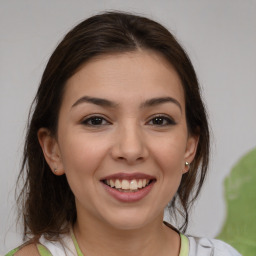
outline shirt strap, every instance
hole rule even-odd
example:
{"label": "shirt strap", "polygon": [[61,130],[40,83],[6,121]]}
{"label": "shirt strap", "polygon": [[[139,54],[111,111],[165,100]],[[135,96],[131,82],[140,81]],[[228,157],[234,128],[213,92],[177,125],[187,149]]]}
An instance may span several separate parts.
{"label": "shirt strap", "polygon": [[181,242],[181,246],[179,256],[188,256],[189,254],[189,242],[188,238],[184,235],[180,233]]}
{"label": "shirt strap", "polygon": [[80,249],[77,241],[74,234],[72,228],[71,231],[71,237],[73,242],[78,256],[84,256]]}
{"label": "shirt strap", "polygon": [[37,244],[37,248],[39,252],[40,256],[52,256],[51,252],[44,246],[41,244]]}
{"label": "shirt strap", "polygon": [[16,248],[12,250],[5,255],[6,256],[13,256],[19,249],[20,248]]}
{"label": "shirt strap", "polygon": [[[44,246],[42,244],[38,244],[36,245],[38,250],[38,251],[40,255],[41,256],[52,256],[52,255],[48,249]],[[19,246],[18,248],[16,248],[11,251],[4,256],[15,256],[13,255],[21,249]]]}

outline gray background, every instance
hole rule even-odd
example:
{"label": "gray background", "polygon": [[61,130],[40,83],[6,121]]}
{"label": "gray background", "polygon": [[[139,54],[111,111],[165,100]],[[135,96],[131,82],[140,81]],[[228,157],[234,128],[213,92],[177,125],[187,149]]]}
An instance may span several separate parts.
{"label": "gray background", "polygon": [[162,0],[158,1],[150,0],[125,0],[113,1],[78,0],[74,1],[68,0],[41,1],[29,0],[0,0],[0,151],[0,160],[1,164],[0,181],[0,254],[14,247],[21,242],[21,236],[15,226],[15,205],[14,196],[15,182],[19,169],[25,131],[25,126],[29,107],[36,90],[45,65],[51,53],[64,34],[72,27],[85,18],[104,10],[124,10],[146,15],[162,23],[176,35],[189,54],[196,69],[207,105],[213,133],[212,158],[209,175],[201,195],[191,215],[191,221],[188,232],[195,235],[213,237],[218,234],[225,219],[225,206],[223,196],[223,180],[229,173],[231,168],[241,156],[256,146],[256,21],[256,1],[223,0],[207,1],[203,0],[185,1]]}

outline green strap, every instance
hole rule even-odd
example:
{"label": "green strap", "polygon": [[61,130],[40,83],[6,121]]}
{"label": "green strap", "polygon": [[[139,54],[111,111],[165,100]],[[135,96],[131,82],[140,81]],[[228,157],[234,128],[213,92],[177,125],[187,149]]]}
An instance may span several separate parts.
{"label": "green strap", "polygon": [[[39,252],[40,256],[53,256],[48,249],[44,246],[40,244],[37,244],[37,248]],[[19,247],[17,248],[16,248],[7,253],[5,256],[14,256],[14,254],[21,248]]]}
{"label": "green strap", "polygon": [[5,255],[6,256],[13,256],[19,249],[20,248],[16,248],[12,250]]}
{"label": "green strap", "polygon": [[73,230],[71,230],[71,237],[73,242],[78,256],[84,256],[80,249],[77,241],[73,232]]}
{"label": "green strap", "polygon": [[37,248],[39,252],[40,256],[52,256],[51,252],[44,246],[41,244],[37,244]]}
{"label": "green strap", "polygon": [[188,256],[189,254],[189,241],[187,237],[185,235],[181,234],[180,233],[181,241],[181,247],[179,256]]}

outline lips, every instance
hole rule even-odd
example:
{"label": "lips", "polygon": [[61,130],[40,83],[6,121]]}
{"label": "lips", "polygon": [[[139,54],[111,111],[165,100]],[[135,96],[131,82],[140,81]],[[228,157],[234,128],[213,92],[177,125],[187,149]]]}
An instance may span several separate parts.
{"label": "lips", "polygon": [[152,189],[153,185],[156,181],[155,177],[140,173],[127,174],[125,173],[116,173],[118,174],[111,175],[103,178],[101,181],[107,191],[111,195],[116,199],[123,202],[132,202],[140,200],[146,196],[150,191]]}

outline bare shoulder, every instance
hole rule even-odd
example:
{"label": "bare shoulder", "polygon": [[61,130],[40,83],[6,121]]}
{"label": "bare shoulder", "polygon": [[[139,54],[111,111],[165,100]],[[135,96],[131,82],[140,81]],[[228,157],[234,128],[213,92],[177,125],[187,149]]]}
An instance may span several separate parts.
{"label": "bare shoulder", "polygon": [[15,256],[40,256],[40,255],[37,248],[36,244],[32,243],[34,244],[30,244],[26,245],[19,250],[13,255]]}

